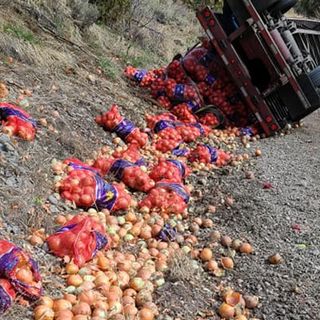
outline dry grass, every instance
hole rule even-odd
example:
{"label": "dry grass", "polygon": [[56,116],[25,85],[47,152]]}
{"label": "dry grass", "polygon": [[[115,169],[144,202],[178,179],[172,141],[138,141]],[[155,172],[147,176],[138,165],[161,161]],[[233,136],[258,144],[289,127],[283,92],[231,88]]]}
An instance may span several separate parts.
{"label": "dry grass", "polygon": [[181,250],[178,250],[173,256],[170,260],[169,263],[169,279],[172,281],[189,281],[193,280],[199,276],[199,272],[198,270],[193,263],[193,260]]}

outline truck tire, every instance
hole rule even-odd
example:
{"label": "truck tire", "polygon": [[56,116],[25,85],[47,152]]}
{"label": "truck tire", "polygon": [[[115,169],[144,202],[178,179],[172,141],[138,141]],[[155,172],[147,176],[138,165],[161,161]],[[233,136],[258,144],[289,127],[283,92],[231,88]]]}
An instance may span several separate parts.
{"label": "truck tire", "polygon": [[271,12],[273,16],[280,14],[284,14],[287,12],[296,5],[298,1],[296,0],[281,0],[273,7]]}
{"label": "truck tire", "polygon": [[205,114],[210,113],[214,114],[217,118],[219,122],[219,124],[217,127],[217,129],[223,128],[226,122],[226,118],[222,111],[217,107],[213,105],[208,105],[196,112],[196,115],[200,116]]}
{"label": "truck tire", "polygon": [[260,13],[270,8],[275,5],[276,5],[277,2],[279,2],[279,0],[263,0],[265,1],[257,0],[253,0],[252,2],[257,11]]}
{"label": "truck tire", "polygon": [[318,66],[318,67],[314,69],[314,70],[309,73],[309,76],[315,87],[320,88],[320,66]]}

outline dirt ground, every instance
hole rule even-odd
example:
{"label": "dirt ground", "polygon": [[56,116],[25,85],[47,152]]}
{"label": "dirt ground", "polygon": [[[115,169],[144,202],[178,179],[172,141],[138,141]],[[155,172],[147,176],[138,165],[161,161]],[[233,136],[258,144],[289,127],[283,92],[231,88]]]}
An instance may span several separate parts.
{"label": "dirt ground", "polygon": [[[249,258],[243,257],[240,264],[230,276],[230,281],[237,284],[241,290],[248,291],[261,297],[261,306],[255,313],[259,319],[320,319],[319,294],[320,237],[319,198],[320,186],[319,182],[320,176],[319,166],[320,148],[318,141],[320,137],[320,130],[319,126],[320,114],[319,112],[305,119],[305,127],[299,129],[285,137],[266,139],[259,143],[263,153],[263,157],[258,159],[253,167],[256,174],[256,181],[245,180],[239,175],[227,177],[223,182],[223,189],[228,190],[234,195],[236,201],[233,210],[218,213],[219,225],[230,235],[245,237],[252,242],[255,248],[255,255]],[[273,266],[267,263],[266,258],[275,253],[279,253],[284,259],[284,264]],[[261,184],[266,182],[272,183],[273,188],[268,190],[263,189]]]}
{"label": "dirt ground", "polygon": [[[262,150],[262,156],[253,160],[243,168],[228,168],[208,173],[202,172],[192,175],[189,180],[198,192],[191,204],[190,216],[211,217],[215,224],[214,229],[235,239],[247,240],[254,246],[255,254],[248,256],[235,255],[235,270],[226,272],[223,277],[214,277],[203,271],[199,263],[183,260],[179,271],[168,273],[165,285],[157,291],[155,301],[161,308],[160,320],[178,319],[182,320],[217,319],[216,309],[222,301],[218,294],[220,285],[229,285],[243,293],[257,295],[260,299],[259,307],[252,312],[257,319],[320,320],[319,270],[320,260],[320,203],[319,199],[320,185],[320,146],[318,142],[320,138],[319,111],[306,119],[304,127],[297,129],[285,136],[261,140],[252,144],[252,149],[239,151],[252,153],[257,146]],[[40,263],[46,294],[58,297],[62,292],[63,280],[60,276],[61,263],[48,252],[46,246],[32,248],[27,239],[33,228],[45,227],[48,233],[54,229],[54,217],[61,212],[76,212],[71,208],[66,206],[53,191],[54,179],[50,166],[53,159],[63,160],[67,157],[78,157],[83,160],[93,157],[93,152],[103,145],[111,145],[111,136],[94,124],[94,116],[113,102],[118,103],[127,117],[143,127],[145,113],[157,111],[157,107],[139,97],[137,90],[131,87],[122,79],[111,81],[103,75],[96,74],[96,66],[87,56],[78,52],[78,61],[83,61],[74,75],[60,69],[55,72],[16,62],[12,65],[2,62],[0,68],[2,80],[9,86],[11,101],[18,96],[20,89],[31,89],[34,93],[28,100],[30,105],[25,107],[36,119],[45,118],[49,125],[39,127],[37,138],[32,144],[12,139],[0,133],[0,213],[2,221],[0,236],[28,249]],[[32,310],[16,306],[1,318],[7,320],[32,319]],[[282,264],[275,266],[268,264],[267,257],[277,252],[285,259]],[[209,242],[209,230],[201,230],[199,234],[200,248]],[[231,208],[227,208],[220,201],[231,194],[235,201]],[[218,208],[216,214],[209,214],[206,210],[208,204],[215,204]],[[253,171],[256,179],[250,180],[245,178],[245,170]],[[225,254],[220,247],[215,250],[216,257]],[[264,183],[271,183],[272,189],[263,189]]]}
{"label": "dirt ground", "polygon": [[[290,320],[319,319],[319,261],[320,257],[319,244],[319,211],[320,207],[319,196],[320,187],[319,182],[320,177],[319,166],[320,148],[318,142],[320,131],[318,126],[320,113],[318,112],[305,119],[305,126],[285,136],[261,140],[256,145],[262,149],[262,157],[252,162],[248,169],[254,172],[255,180],[247,180],[242,170],[232,170],[226,174],[222,172],[215,177],[204,177],[203,199],[203,204],[217,203],[221,191],[234,197],[235,202],[232,208],[220,207],[214,217],[217,230],[236,239],[246,240],[253,244],[255,251],[252,256],[235,256],[235,270],[228,273],[221,283],[226,282],[241,292],[256,295],[260,300],[259,306],[254,312],[254,316],[259,319],[286,319]],[[200,315],[196,315],[197,307],[213,306],[212,295],[208,294],[203,286],[199,293],[198,286],[189,282],[181,281],[167,286],[162,293],[169,295],[179,291],[183,297],[180,301],[175,299],[167,301],[166,307],[171,307],[169,312],[173,318],[178,315],[180,319],[201,319]],[[268,257],[278,252],[285,259],[282,264],[274,266],[268,262]],[[204,216],[204,206],[195,208],[196,216]],[[218,286],[221,281],[214,279],[213,283],[203,281],[201,285]],[[266,183],[271,184],[271,189],[263,189]]]}
{"label": "dirt ground", "polygon": [[[252,149],[261,147],[262,156],[253,160],[247,168],[230,168],[208,174],[203,172],[191,176],[190,181],[202,191],[201,197],[192,203],[191,216],[211,216],[215,223],[215,229],[234,238],[247,240],[253,244],[255,252],[252,256],[235,256],[235,269],[221,278],[204,275],[201,271],[190,279],[171,279],[168,275],[167,284],[157,292],[157,301],[163,308],[161,319],[216,319],[213,312],[218,305],[217,288],[225,283],[244,293],[260,296],[260,304],[253,314],[259,319],[319,319],[319,288],[318,279],[320,258],[319,215],[320,203],[318,199],[320,188],[319,158],[320,152],[318,143],[320,132],[318,125],[320,114],[316,113],[306,119],[304,127],[297,129],[285,136],[261,140],[252,145]],[[106,79],[98,79],[98,88],[90,83],[77,87],[81,82],[76,77],[61,79],[43,76],[43,80],[29,100],[32,106],[30,112],[37,117],[45,117],[58,132],[54,133],[47,127],[40,128],[36,142],[30,144],[0,135],[2,161],[1,166],[1,213],[4,228],[0,229],[0,234],[33,252],[38,260],[45,275],[45,287],[48,294],[60,296],[63,280],[57,276],[61,264],[47,252],[46,247],[33,248],[25,241],[32,227],[45,227],[48,231],[52,230],[55,215],[67,209],[52,191],[53,179],[49,164],[53,158],[62,159],[69,156],[77,156],[84,159],[101,145],[111,143],[110,136],[94,125],[93,117],[102,105],[115,99],[121,103],[130,93],[130,103],[125,103],[127,115],[133,120],[142,122],[142,114],[155,108],[132,95],[133,90],[123,81],[118,88],[118,99],[107,94],[103,97],[102,89],[110,85]],[[37,79],[40,75],[34,73],[34,79],[29,68],[19,65],[6,69],[7,81],[25,86]],[[221,205],[213,216],[205,211],[209,203],[219,203],[226,194],[234,196],[235,202],[231,209]],[[267,261],[267,257],[278,252],[285,259],[283,264],[272,266]],[[20,319],[25,310],[16,306],[6,315],[6,319]],[[245,179],[244,170],[252,170],[256,176],[254,180]],[[56,92],[49,91],[53,83],[60,84]],[[272,189],[263,189],[264,183],[271,183]],[[202,234],[203,244],[208,241],[208,234]],[[58,117],[51,116],[54,109],[60,113]],[[31,319],[31,310],[28,316],[24,315],[22,319]],[[83,98],[75,92],[84,91]],[[11,91],[16,91],[13,84]]]}

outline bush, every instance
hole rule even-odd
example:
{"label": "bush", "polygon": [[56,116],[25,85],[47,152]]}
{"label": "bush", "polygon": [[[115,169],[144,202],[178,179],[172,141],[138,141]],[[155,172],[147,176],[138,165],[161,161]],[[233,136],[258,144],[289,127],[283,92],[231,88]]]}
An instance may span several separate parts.
{"label": "bush", "polygon": [[71,0],[69,5],[71,9],[71,15],[80,29],[88,28],[89,27],[98,20],[99,16],[100,16],[98,8],[93,4],[88,3],[88,0]]}
{"label": "bush", "polygon": [[99,11],[101,20],[104,23],[111,26],[114,23],[119,21],[123,19],[127,14],[130,10],[132,5],[132,0],[90,0],[90,3],[96,5]]}
{"label": "bush", "polygon": [[209,6],[213,6],[217,3],[215,2],[220,2],[222,1],[208,0],[183,0],[183,2],[194,9],[196,9],[209,5]]}
{"label": "bush", "polygon": [[320,11],[319,4],[319,0],[300,0],[297,5],[296,8],[297,12],[307,16],[308,17],[316,18],[320,18]]}

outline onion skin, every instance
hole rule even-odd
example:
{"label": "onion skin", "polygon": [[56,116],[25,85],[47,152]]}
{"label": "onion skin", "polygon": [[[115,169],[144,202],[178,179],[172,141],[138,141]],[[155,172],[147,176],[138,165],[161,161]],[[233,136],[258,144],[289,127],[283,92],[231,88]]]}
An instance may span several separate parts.
{"label": "onion skin", "polygon": [[281,264],[283,261],[283,259],[279,253],[277,253],[273,255],[268,258],[269,262],[274,265]]}
{"label": "onion skin", "polygon": [[58,320],[73,320],[74,315],[72,311],[70,310],[62,310],[60,311],[55,314],[55,318],[53,319]]}
{"label": "onion skin", "polygon": [[139,311],[138,316],[139,314],[139,319],[142,320],[154,320],[154,314],[151,309],[145,308],[143,308]]}
{"label": "onion skin", "polygon": [[243,297],[245,302],[245,307],[249,309],[253,309],[256,308],[259,303],[259,298],[256,296],[252,296],[246,295]]}
{"label": "onion skin", "polygon": [[53,307],[54,302],[53,299],[47,296],[44,296],[40,298],[40,302],[39,303],[40,305],[44,305],[50,308],[54,308]]}
{"label": "onion skin", "polygon": [[228,257],[225,257],[221,258],[221,263],[224,269],[225,269],[229,270],[234,268],[234,263],[232,259]]}
{"label": "onion skin", "polygon": [[232,239],[228,236],[225,236],[221,237],[221,244],[225,247],[230,247],[232,243]]}
{"label": "onion skin", "polygon": [[72,308],[72,304],[68,300],[62,299],[57,299],[59,300],[55,300],[53,306],[53,310],[56,312],[58,312],[62,310],[71,310]]}
{"label": "onion skin", "polygon": [[226,303],[224,303],[219,307],[218,311],[220,316],[225,319],[229,319],[233,318],[235,314],[235,310],[234,307],[230,306]]}
{"label": "onion skin", "polygon": [[253,253],[253,249],[251,245],[248,243],[242,243],[239,248],[239,250],[240,252],[245,254],[249,254]]}
{"label": "onion skin", "polygon": [[213,257],[212,250],[208,248],[204,248],[200,253],[200,259],[205,262],[208,261],[210,261],[212,258]]}
{"label": "onion skin", "polygon": [[75,315],[87,315],[85,316],[91,315],[91,309],[89,304],[84,302],[79,302],[79,303],[73,306],[72,311]]}
{"label": "onion skin", "polygon": [[44,305],[39,305],[41,306],[37,306],[34,311],[34,319],[37,320],[53,320],[55,315],[54,311],[50,308]]}

